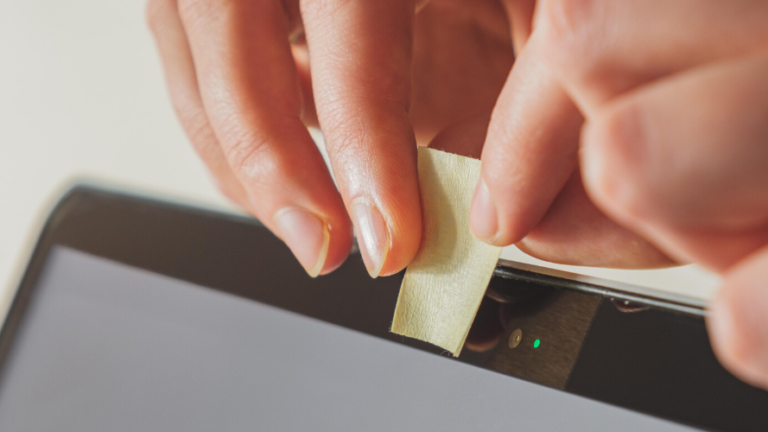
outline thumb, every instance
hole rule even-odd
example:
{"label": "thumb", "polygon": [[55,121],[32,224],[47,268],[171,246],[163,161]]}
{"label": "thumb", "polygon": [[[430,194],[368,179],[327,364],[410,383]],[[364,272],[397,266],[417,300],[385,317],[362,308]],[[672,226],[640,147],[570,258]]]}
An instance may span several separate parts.
{"label": "thumb", "polygon": [[726,275],[724,284],[711,305],[707,324],[714,352],[725,367],[740,379],[752,385],[768,389],[768,290],[766,286],[768,279],[768,246],[750,256],[730,270]]}

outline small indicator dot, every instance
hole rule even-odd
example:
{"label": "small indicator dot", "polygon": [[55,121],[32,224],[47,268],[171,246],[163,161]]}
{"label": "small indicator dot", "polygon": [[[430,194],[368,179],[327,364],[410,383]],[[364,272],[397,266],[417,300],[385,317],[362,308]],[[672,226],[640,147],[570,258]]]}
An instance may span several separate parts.
{"label": "small indicator dot", "polygon": [[539,347],[541,343],[540,339],[536,339],[533,344],[534,349]]}
{"label": "small indicator dot", "polygon": [[519,345],[522,339],[522,331],[521,329],[517,329],[511,333],[509,340],[509,347],[514,349],[515,348]]}

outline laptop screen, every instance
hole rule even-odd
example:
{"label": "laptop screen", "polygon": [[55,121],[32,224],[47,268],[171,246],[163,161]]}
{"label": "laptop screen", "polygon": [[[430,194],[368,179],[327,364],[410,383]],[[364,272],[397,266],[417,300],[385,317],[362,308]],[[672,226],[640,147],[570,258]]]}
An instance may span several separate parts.
{"label": "laptop screen", "polygon": [[4,432],[29,431],[274,431],[454,431],[535,431],[673,431],[692,430],[687,427],[444,358],[369,335],[246,299],[59,246],[52,248],[7,360],[0,387],[0,429]]}

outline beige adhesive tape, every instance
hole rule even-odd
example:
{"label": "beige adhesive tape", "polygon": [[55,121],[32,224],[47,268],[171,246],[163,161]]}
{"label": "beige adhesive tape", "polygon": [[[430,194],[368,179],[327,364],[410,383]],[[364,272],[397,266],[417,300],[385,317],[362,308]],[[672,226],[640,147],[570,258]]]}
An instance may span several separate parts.
{"label": "beige adhesive tape", "polygon": [[418,170],[423,212],[423,235],[421,247],[413,262],[408,266],[401,287],[391,329],[394,333],[422,340],[444,348],[455,356],[459,355],[499,258],[502,248],[488,245],[476,239],[471,233],[469,227],[469,212],[472,196],[480,174],[481,161],[432,149],[420,147],[418,151]]}

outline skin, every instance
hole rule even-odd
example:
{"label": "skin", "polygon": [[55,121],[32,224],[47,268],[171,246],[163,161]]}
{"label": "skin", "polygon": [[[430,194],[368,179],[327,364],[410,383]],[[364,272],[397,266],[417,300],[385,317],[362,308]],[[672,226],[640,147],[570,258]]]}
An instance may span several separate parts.
{"label": "skin", "polygon": [[[758,0],[654,0],[642,2],[623,0],[387,0],[149,0],[148,16],[163,62],[172,99],[185,130],[224,193],[252,213],[285,241],[312,276],[335,270],[349,253],[354,228],[371,276],[397,273],[413,259],[422,237],[414,146],[418,143],[481,158],[484,166],[471,211],[470,226],[477,237],[499,246],[514,244],[533,256],[559,263],[628,268],[655,268],[696,261],[724,275],[724,285],[712,305],[708,323],[715,353],[734,374],[755,385],[768,388],[768,294],[763,287],[768,269],[768,97],[768,3]],[[324,133],[336,187],[305,126],[319,126]]]}
{"label": "skin", "polygon": [[[490,111],[514,61],[508,24],[502,6],[494,1],[480,1],[469,11],[461,2],[442,0],[428,5],[415,14],[417,4],[412,1],[371,2],[363,0],[337,1],[259,0],[199,1],[151,0],[148,5],[149,21],[163,60],[171,96],[185,130],[225,194],[242,207],[248,209],[279,236],[285,237],[275,222],[275,214],[286,208],[302,208],[328,225],[331,240],[320,274],[331,272],[343,262],[351,248],[353,204],[358,199],[377,209],[387,226],[384,262],[365,261],[373,276],[394,274],[406,266],[417,252],[421,235],[421,211],[416,179],[415,142],[427,143],[442,128],[477,113]],[[320,155],[305,128],[305,124],[322,127],[338,187],[337,191]],[[306,245],[287,242],[298,256]]]}

